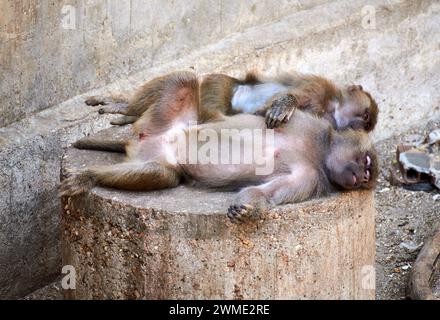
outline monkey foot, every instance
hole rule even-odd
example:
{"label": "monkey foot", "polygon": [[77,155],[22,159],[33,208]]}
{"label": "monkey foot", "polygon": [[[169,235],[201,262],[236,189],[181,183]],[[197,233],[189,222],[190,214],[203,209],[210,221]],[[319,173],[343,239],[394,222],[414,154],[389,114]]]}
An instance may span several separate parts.
{"label": "monkey foot", "polygon": [[85,100],[86,105],[93,106],[106,105],[107,103],[107,102],[100,98],[96,97],[90,97]]}
{"label": "monkey foot", "polygon": [[80,171],[70,170],[66,173],[68,173],[68,177],[62,181],[59,190],[59,196],[74,196],[88,191],[94,186],[94,182],[92,178],[84,171]]}
{"label": "monkey foot", "polygon": [[246,204],[244,205],[232,205],[229,207],[227,215],[231,222],[236,223],[244,223],[252,219],[255,219],[257,215],[257,210],[254,206]]}

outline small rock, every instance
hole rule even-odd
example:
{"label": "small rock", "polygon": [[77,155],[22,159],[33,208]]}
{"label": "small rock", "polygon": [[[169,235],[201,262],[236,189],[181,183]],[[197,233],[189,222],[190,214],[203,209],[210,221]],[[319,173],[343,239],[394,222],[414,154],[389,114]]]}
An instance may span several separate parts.
{"label": "small rock", "polygon": [[428,144],[440,143],[440,129],[437,129],[429,133],[428,138]]}
{"label": "small rock", "polygon": [[400,268],[403,270],[407,270],[412,267],[408,264],[409,265],[405,265]]}
{"label": "small rock", "polygon": [[399,247],[404,249],[408,252],[410,253],[414,252],[418,250],[423,246],[423,242],[418,245],[411,241],[409,242],[401,242],[399,245]]}
{"label": "small rock", "polygon": [[398,224],[398,227],[402,227],[408,224],[410,222],[406,221],[401,222],[403,223]]}
{"label": "small rock", "polygon": [[382,189],[377,192],[381,193],[385,192],[390,191],[390,188],[386,187]]}
{"label": "small rock", "polygon": [[440,194],[437,194],[432,197],[434,201],[436,201],[440,200]]}

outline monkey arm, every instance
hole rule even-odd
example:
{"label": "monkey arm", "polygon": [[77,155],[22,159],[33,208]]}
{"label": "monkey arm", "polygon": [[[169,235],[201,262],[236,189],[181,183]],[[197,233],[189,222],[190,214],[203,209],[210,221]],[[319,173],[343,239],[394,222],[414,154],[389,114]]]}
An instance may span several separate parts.
{"label": "monkey arm", "polygon": [[249,187],[240,191],[235,202],[228,210],[228,216],[232,222],[244,222],[247,220],[254,220],[259,218],[262,213],[268,209],[272,205],[277,205],[287,203],[291,203],[304,201],[308,199],[315,193],[318,188],[319,182],[319,175],[317,171],[309,165],[305,165],[299,164],[294,167],[289,175],[285,175],[273,178],[272,180],[262,185]]}

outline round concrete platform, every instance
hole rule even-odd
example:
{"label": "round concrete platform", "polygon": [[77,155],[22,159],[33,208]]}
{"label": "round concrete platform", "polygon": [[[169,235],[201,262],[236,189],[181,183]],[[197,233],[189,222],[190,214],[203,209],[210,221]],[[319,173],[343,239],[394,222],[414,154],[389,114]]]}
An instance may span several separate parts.
{"label": "round concrete platform", "polygon": [[[97,187],[85,195],[63,199],[62,228],[62,244],[63,264],[74,266],[76,273],[76,289],[67,291],[66,297],[78,299],[290,299],[375,299],[374,259],[375,255],[375,241],[373,193],[368,191],[344,193],[304,203],[280,206],[272,210],[256,223],[238,226],[227,221],[226,212],[234,193],[214,192],[181,186],[174,189],[151,192],[127,192]],[[63,176],[66,169],[81,168],[89,165],[114,163],[123,160],[121,154],[69,149],[63,159]]]}

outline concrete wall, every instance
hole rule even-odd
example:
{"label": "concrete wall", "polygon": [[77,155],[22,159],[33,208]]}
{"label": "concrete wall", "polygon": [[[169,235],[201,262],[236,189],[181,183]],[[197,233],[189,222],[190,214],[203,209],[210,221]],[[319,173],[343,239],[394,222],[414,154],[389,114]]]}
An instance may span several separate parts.
{"label": "concrete wall", "polygon": [[234,32],[240,32],[249,27],[278,20],[287,15],[326,2],[325,0],[299,1],[294,0],[272,1],[268,0],[260,1],[252,0],[238,1],[232,0],[186,1],[138,0],[77,0],[61,1],[39,0],[2,0],[0,4],[0,43],[0,101],[0,127],[21,119],[29,114],[60,103],[69,98],[146,68],[152,67],[183,56],[207,44],[215,42]]}
{"label": "concrete wall", "polygon": [[[108,117],[101,118],[90,108],[83,104],[84,95],[103,94],[114,91],[129,92],[147,80],[169,71],[192,68],[200,73],[223,72],[238,75],[247,69],[256,68],[268,73],[292,70],[321,73],[341,83],[360,83],[377,98],[381,112],[374,139],[381,139],[428,119],[440,117],[440,2],[433,0],[413,1],[409,0],[301,1],[174,1],[70,1],[77,9],[78,30],[65,30],[60,27],[60,4],[47,1],[1,1],[0,94],[0,126],[10,124],[0,129],[0,286],[0,297],[16,297],[28,292],[53,278],[60,270],[58,242],[59,212],[56,195],[60,158],[65,146],[86,134],[108,127]],[[371,29],[364,22],[369,9],[375,10],[375,20],[370,16]],[[79,93],[85,94],[65,100]]]}

